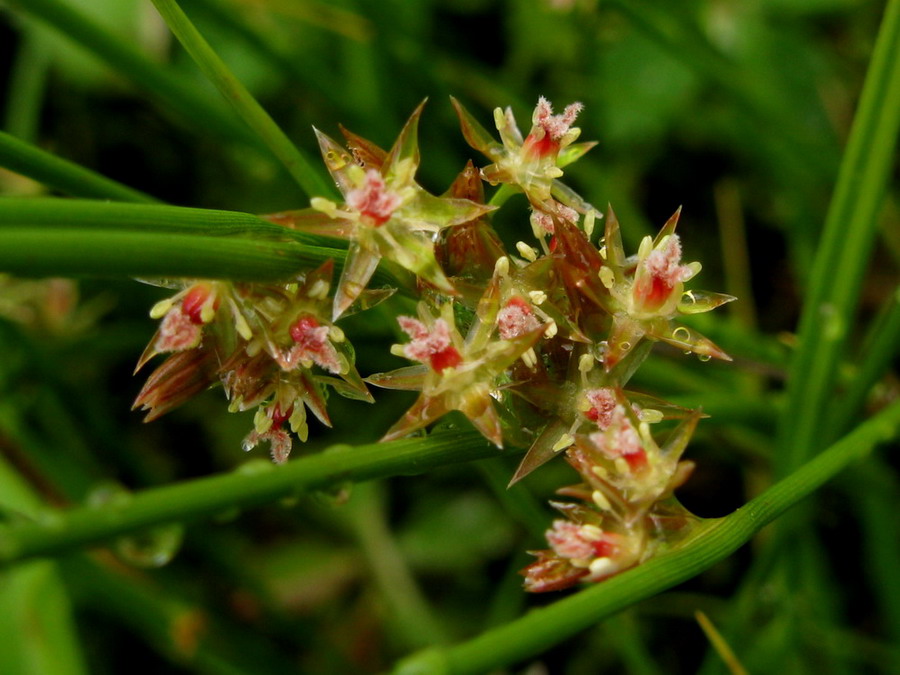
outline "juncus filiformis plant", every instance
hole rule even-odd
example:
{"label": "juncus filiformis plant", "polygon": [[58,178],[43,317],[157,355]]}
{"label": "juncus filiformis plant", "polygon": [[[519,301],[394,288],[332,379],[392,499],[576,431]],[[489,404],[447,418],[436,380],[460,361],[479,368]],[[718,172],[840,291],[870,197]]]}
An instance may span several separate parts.
{"label": "juncus filiformis plant", "polygon": [[[655,237],[645,237],[634,256],[625,253],[617,219],[611,208],[604,216],[562,181],[563,168],[583,156],[595,143],[575,143],[581,131],[574,124],[584,106],[574,102],[555,114],[549,100],[539,98],[528,134],[522,134],[510,109],[493,112],[499,141],[454,99],[465,140],[491,162],[479,170],[470,161],[442,196],[430,194],[414,180],[421,160],[416,136],[423,106],[416,109],[389,151],[343,128],[346,147],[316,129],[324,162],[342,195],[342,202],[315,196],[309,208],[265,216],[282,226],[347,240],[348,249],[339,280],[332,284],[332,262],[279,284],[244,284],[197,280],[152,310],[162,324],[138,366],[158,353],[170,354],[151,376],[136,401],[153,419],[217,382],[224,387],[231,411],[257,409],[253,428],[244,440],[245,450],[267,441],[276,462],[286,461],[294,437],[307,440],[306,410],[329,426],[325,390],[372,402],[366,384],[420,392],[412,406],[383,436],[390,441],[420,430],[452,411],[460,411],[491,443],[528,448],[512,484],[559,454],[577,471],[579,482],[558,492],[571,501],[552,502],[562,515],[547,530],[548,549],[533,552],[538,559],[523,571],[528,591],[558,590],[582,581],[599,581],[640,562],[688,530],[694,519],[671,495],[689,476],[693,464],[680,459],[702,414],[625,388],[655,342],[665,342],[702,358],[729,358],[718,346],[678,320],[682,315],[708,311],[734,298],[685,287],[700,271],[700,263],[683,261],[677,210]],[[351,344],[335,321],[369,307],[390,294],[367,287],[380,260],[390,260],[416,275],[419,299],[416,311],[395,316],[402,340],[391,349],[412,365],[360,378]],[[508,251],[491,225],[495,206],[485,204],[484,183],[525,194],[531,211],[514,251]]]}

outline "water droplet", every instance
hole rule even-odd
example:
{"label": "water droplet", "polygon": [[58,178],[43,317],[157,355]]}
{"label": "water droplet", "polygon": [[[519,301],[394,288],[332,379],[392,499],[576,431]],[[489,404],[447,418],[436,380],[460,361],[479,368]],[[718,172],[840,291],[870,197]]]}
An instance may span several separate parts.
{"label": "water droplet", "polygon": [[[159,567],[168,563],[174,556],[180,546],[183,536],[183,527],[178,523],[155,527],[127,536],[115,540],[112,547],[117,556],[124,562],[139,567]],[[110,481],[98,485],[91,490],[86,499],[86,504],[89,508],[112,511],[131,502],[132,494],[124,487],[116,482]]]}
{"label": "water droplet", "polygon": [[123,486],[113,481],[107,481],[99,484],[90,490],[85,500],[87,507],[102,508],[109,506],[120,506],[126,504],[131,501],[131,493]]}
{"label": "water droplet", "polygon": [[698,354],[697,356],[699,360],[703,362],[707,362],[711,360],[711,356],[708,354]]}
{"label": "water droplet", "polygon": [[330,169],[341,169],[349,163],[350,159],[349,155],[337,152],[333,150],[330,150],[325,153],[324,158]]}
{"label": "water droplet", "polygon": [[235,472],[244,475],[256,475],[269,472],[273,470],[275,466],[271,461],[260,458],[256,458],[243,463],[235,469]]}
{"label": "water droplet", "polygon": [[691,339],[691,334],[689,330],[683,326],[675,329],[672,334],[672,338],[678,341],[683,342],[687,342]]}
{"label": "water droplet", "polygon": [[630,342],[626,341],[622,341],[624,342],[619,343],[618,347],[622,352],[626,352],[630,350],[632,346]]}
{"label": "water droplet", "polygon": [[115,542],[114,549],[119,558],[125,562],[139,567],[152,568],[162,567],[171,561],[179,549],[183,539],[183,526],[178,523],[152,528],[127,537],[122,537]]}
{"label": "water droplet", "polygon": [[664,418],[662,411],[646,408],[639,411],[638,417],[641,422],[652,423],[650,424],[661,422]]}

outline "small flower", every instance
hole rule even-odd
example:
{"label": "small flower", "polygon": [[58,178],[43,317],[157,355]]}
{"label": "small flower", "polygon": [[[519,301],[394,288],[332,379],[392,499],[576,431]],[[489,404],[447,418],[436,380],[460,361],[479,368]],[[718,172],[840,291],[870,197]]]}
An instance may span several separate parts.
{"label": "small flower", "polygon": [[608,429],[613,420],[613,413],[619,405],[613,389],[608,387],[585,390],[584,395],[589,407],[584,413],[587,418],[596,424],[602,430]]}
{"label": "small flower", "polygon": [[640,252],[632,288],[631,306],[633,314],[638,316],[647,315],[669,315],[673,313],[683,293],[683,283],[693,277],[699,270],[698,265],[682,265],[680,240],[677,234],[670,234],[663,237],[660,243],[642,257]]}
{"label": "small flower", "polygon": [[540,159],[551,155],[555,160],[563,143],[567,145],[576,139],[580,132],[572,126],[575,120],[584,107],[582,103],[578,102],[568,105],[562,114],[553,115],[552,107],[549,101],[541,95],[532,116],[532,130],[525,139],[522,148],[522,152],[525,157]]}
{"label": "small flower", "polygon": [[502,339],[509,340],[530,332],[536,330],[541,324],[528,302],[520,296],[512,296],[498,313],[497,319],[498,333]]}
{"label": "small flower", "polygon": [[182,351],[199,346],[202,334],[202,327],[212,321],[218,308],[220,300],[216,287],[211,282],[197,282],[171,300],[165,301],[161,306],[170,306],[163,319],[154,347],[157,353]]}
{"label": "small flower", "polygon": [[335,348],[329,340],[330,328],[326,325],[321,325],[315,317],[309,314],[304,314],[290,325],[289,332],[291,338],[295,344],[290,348],[276,353],[276,360],[284,370],[290,370],[300,365],[309,368],[313,363],[334,374],[340,374],[344,366]]}
{"label": "small flower", "polygon": [[600,356],[607,372],[630,369],[625,357],[632,353],[645,337],[666,342],[686,352],[692,352],[703,358],[714,357],[730,361],[729,356],[710,340],[675,321],[678,315],[705,312],[733,300],[733,296],[703,291],[684,291],[684,283],[700,271],[700,263],[682,264],[680,240],[674,232],[681,210],[669,219],[655,238],[645,237],[636,257],[626,258],[616,215],[610,210],[606,218],[605,246],[599,250],[591,243],[586,234],[564,219],[555,220],[554,236],[550,243],[550,260],[557,278],[565,290],[569,305],[566,310],[571,322],[577,324],[582,335],[602,347]]}
{"label": "small flower", "polygon": [[[455,295],[455,290],[443,272],[435,257],[434,238],[442,229],[474,220],[495,208],[466,199],[431,195],[416,183],[415,176],[419,163],[417,128],[422,109],[421,104],[410,117],[390,151],[386,153],[364,139],[346,132],[351,152],[320,131],[316,131],[322,155],[328,169],[343,195],[343,205],[318,196],[311,200],[312,209],[269,215],[268,220],[309,232],[351,240],[349,254],[333,301],[332,320],[337,320],[361,295],[382,258],[395,262],[446,294]],[[362,160],[363,166],[354,160],[354,156]]]}
{"label": "small flower", "polygon": [[248,452],[255,448],[261,441],[269,442],[272,459],[277,464],[281,464],[287,461],[292,448],[292,440],[290,436],[283,428],[284,422],[290,419],[294,411],[294,405],[290,403],[286,409],[282,410],[280,402],[274,403],[258,410],[256,417],[254,430],[243,439],[242,446],[244,451]]}
{"label": "small flower", "polygon": [[347,205],[358,212],[362,221],[377,227],[389,221],[394,213],[403,203],[403,199],[400,194],[387,190],[384,179],[376,169],[368,169],[365,174],[365,181],[361,187],[349,191],[346,196]]}
{"label": "small flower", "polygon": [[408,344],[394,345],[392,352],[423,364],[371,376],[366,381],[380,387],[421,391],[420,397],[400,420],[388,432],[382,440],[391,440],[402,437],[435,421],[451,410],[461,411],[485,437],[501,448],[503,441],[500,419],[492,401],[499,393],[499,384],[511,365],[533,346],[540,337],[543,327],[539,323],[536,329],[508,340],[495,338],[495,323],[498,310],[496,299],[497,287],[492,285],[485,294],[485,299],[479,303],[476,317],[464,341],[456,327],[452,302],[442,305],[440,317],[432,316],[424,303],[420,303],[420,318],[398,317],[398,323],[411,339]]}
{"label": "small flower", "polygon": [[571,507],[567,505],[553,504],[588,518],[593,522],[578,522],[560,519],[555,520],[551,529],[546,532],[546,538],[552,549],[530,552],[539,559],[523,570],[525,590],[531,592],[545,592],[565,589],[581,581],[598,582],[633,566],[639,562],[646,548],[646,538],[642,526],[620,533],[612,532],[600,527],[604,519],[597,513],[588,513],[586,507]]}
{"label": "small flower", "polygon": [[589,575],[589,569],[574,566],[569,559],[561,557],[552,550],[528,551],[538,559],[520,572],[525,578],[523,585],[526,591],[534,593],[552,592],[566,589],[574,585]]}
{"label": "small flower", "polygon": [[451,99],[459,117],[464,136],[470,146],[487,156],[493,163],[482,169],[482,177],[494,186],[501,183],[516,186],[523,191],[537,213],[535,224],[552,233],[552,222],[542,212],[564,217],[558,210],[562,207],[571,211],[586,213],[593,210],[584,200],[558,180],[563,174],[562,168],[584,155],[595,143],[573,144],[581,131],[572,125],[583,107],[582,103],[574,103],[567,106],[562,114],[553,115],[551,105],[546,98],[540,97],[532,116],[532,126],[527,136],[523,138],[511,110],[494,109],[494,122],[502,140],[499,144],[456,99]]}
{"label": "small flower", "polygon": [[408,316],[399,316],[398,322],[403,330],[412,338],[411,342],[403,346],[403,353],[407,358],[428,364],[435,372],[440,373],[445,369],[458,366],[463,358],[451,342],[449,326],[444,319],[437,319],[430,331],[422,322]]}
{"label": "small flower", "polygon": [[558,519],[553,522],[553,529],[546,531],[546,538],[555,552],[562,557],[578,560],[589,560],[596,557],[607,557],[614,553],[617,548],[615,544],[617,537],[609,533],[605,533],[595,525],[580,524],[567,520]]}
{"label": "small flower", "polygon": [[624,459],[631,471],[637,471],[648,465],[647,454],[644,449],[642,440],[631,422],[626,415],[623,405],[616,405],[610,413],[608,423],[603,431],[591,433],[589,437],[596,447],[608,458],[614,461],[620,458]]}

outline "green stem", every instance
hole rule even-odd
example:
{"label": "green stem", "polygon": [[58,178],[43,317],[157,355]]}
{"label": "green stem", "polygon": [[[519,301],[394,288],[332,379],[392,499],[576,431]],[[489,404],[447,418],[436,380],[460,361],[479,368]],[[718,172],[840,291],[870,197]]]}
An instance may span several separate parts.
{"label": "green stem", "polygon": [[103,62],[161,101],[166,109],[175,110],[183,120],[190,121],[206,132],[231,141],[238,141],[259,147],[259,139],[234,117],[226,108],[215,104],[191,81],[150,60],[131,45],[70,7],[60,0],[28,0],[13,3],[18,11],[27,13],[52,26],[61,33],[95,55]]}
{"label": "green stem", "polygon": [[39,34],[37,30],[27,28],[22,31],[20,43],[10,73],[4,128],[11,134],[28,141],[34,141],[37,136],[50,61],[50,51],[47,37]]}
{"label": "green stem", "polygon": [[[282,280],[333,258],[339,275],[346,255],[344,250],[332,247],[338,240],[308,235],[276,225],[246,213],[156,205],[114,203],[83,200],[8,198],[0,201],[0,271],[31,277],[50,276],[108,276],[217,278],[258,281]],[[374,278],[376,285],[412,290],[410,283],[386,268],[379,267]]]}
{"label": "green stem", "polygon": [[868,397],[872,393],[872,389],[890,368],[892,362],[900,352],[900,286],[888,298],[883,310],[870,326],[868,335],[859,352],[860,365],[847,387],[846,394],[832,404],[832,413],[828,418],[828,428],[833,438],[850,427],[853,421],[861,415]]}
{"label": "green stem", "polygon": [[485,458],[496,454],[497,449],[475,432],[436,434],[430,437],[358,446],[335,446],[320,454],[299,459],[278,467],[263,460],[256,460],[230,474],[220,475],[153,489],[137,494],[128,503],[95,507],[81,507],[67,512],[51,513],[36,522],[10,526],[0,531],[0,566],[31,558],[58,554],[76,548],[106,541],[156,525],[197,519],[238,508],[249,508],[343,482],[368,480],[395,475],[408,475],[422,472],[433,467]]}
{"label": "green stem", "polygon": [[159,201],[154,198],[64,159],[58,157],[4,132],[0,132],[0,166],[25,176],[72,196],[99,199],[109,199],[129,202],[152,203]]}
{"label": "green stem", "polygon": [[234,75],[197,30],[174,0],[152,0],[155,6],[172,31],[209,80],[217,87],[222,95],[279,160],[308,196],[335,196],[334,186],[327,183],[313,165],[290,140],[275,122]]}
{"label": "green stem", "polygon": [[394,625],[406,648],[419,648],[448,641],[445,630],[432,611],[401,553],[385,519],[384,491],[380,485],[372,483],[354,489],[350,504],[350,521],[360,547],[387,607],[389,616],[387,621]]}
{"label": "green stem", "polygon": [[518,189],[508,184],[504,183],[500,187],[492,196],[488,203],[492,206],[500,207],[512,196],[518,193]]}
{"label": "green stem", "polygon": [[886,8],[871,62],[827,217],[821,244],[815,258],[810,285],[798,332],[799,349],[791,365],[787,390],[788,401],[780,422],[776,469],[780,475],[786,475],[809,457],[821,433],[823,417],[853,320],[862,280],[869,263],[869,254],[878,229],[878,214],[894,161],[894,150],[900,125],[900,0],[891,0]]}
{"label": "green stem", "polygon": [[416,673],[471,674],[489,672],[538,654],[578,632],[643,599],[650,597],[698,574],[734,552],[763,527],[837,474],[849,464],[867,455],[875,445],[895,437],[900,423],[900,402],[896,402],[796,471],[727,517],[706,522],[682,545],[635,568],[548,606],[534,610],[519,619],[484,633],[469,641],[447,649],[433,649],[413,655],[399,664],[395,672],[404,675]]}
{"label": "green stem", "polygon": [[182,0],[182,6],[194,16],[201,14],[233,35],[291,81],[315,88],[320,93],[326,94],[331,91],[332,81],[326,73],[316,68],[309,68],[304,59],[300,59],[284,50],[271,39],[258,24],[250,19],[252,8],[245,6],[241,7],[223,0]]}

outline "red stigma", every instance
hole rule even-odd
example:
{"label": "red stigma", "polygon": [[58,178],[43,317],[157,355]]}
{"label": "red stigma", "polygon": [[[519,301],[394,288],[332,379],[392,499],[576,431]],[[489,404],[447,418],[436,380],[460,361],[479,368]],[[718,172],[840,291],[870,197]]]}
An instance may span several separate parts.
{"label": "red stigma", "polygon": [[430,355],[429,361],[432,369],[439,373],[448,368],[458,366],[462,361],[462,357],[454,346],[450,346],[445,349]]}

